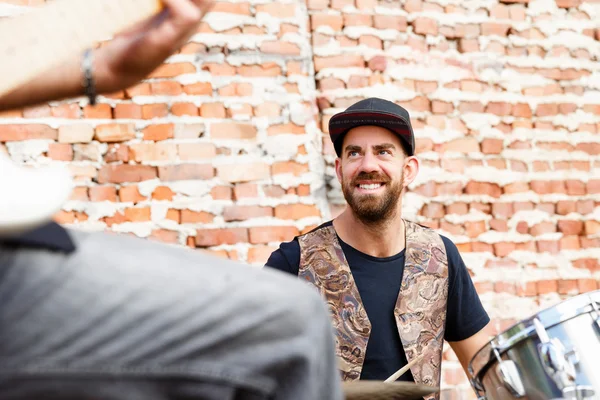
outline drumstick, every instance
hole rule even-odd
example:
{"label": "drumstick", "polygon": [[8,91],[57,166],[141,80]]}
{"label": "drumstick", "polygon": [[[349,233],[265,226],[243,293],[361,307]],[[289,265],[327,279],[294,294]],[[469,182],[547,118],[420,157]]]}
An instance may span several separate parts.
{"label": "drumstick", "polygon": [[415,364],[422,358],[422,355],[419,355],[411,361],[406,365],[401,368],[384,381],[385,382],[393,382],[395,381],[401,376],[405,373]]}

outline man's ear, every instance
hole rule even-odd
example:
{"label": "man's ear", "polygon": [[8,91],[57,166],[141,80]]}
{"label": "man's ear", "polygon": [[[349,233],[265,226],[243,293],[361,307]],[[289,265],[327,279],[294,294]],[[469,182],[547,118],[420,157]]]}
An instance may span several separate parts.
{"label": "man's ear", "polygon": [[339,157],[335,159],[335,168],[337,177],[339,182],[341,183],[342,181],[341,161],[341,160]]}
{"label": "man's ear", "polygon": [[408,187],[415,179],[419,171],[420,163],[418,159],[414,156],[409,156],[405,161],[403,170],[403,174],[404,182],[403,181],[404,188]]}

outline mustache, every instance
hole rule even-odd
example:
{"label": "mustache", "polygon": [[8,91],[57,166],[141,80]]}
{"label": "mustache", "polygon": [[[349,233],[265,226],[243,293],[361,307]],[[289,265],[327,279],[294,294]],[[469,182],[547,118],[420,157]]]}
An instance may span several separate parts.
{"label": "mustache", "polygon": [[352,185],[357,185],[359,181],[366,180],[374,180],[379,181],[384,183],[388,183],[390,180],[387,176],[379,174],[380,173],[361,173],[355,177],[352,181]]}

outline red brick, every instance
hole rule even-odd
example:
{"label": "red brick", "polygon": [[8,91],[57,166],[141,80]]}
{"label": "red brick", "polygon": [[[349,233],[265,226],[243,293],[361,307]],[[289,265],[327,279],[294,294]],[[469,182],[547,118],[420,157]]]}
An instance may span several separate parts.
{"label": "red brick", "polygon": [[126,164],[116,165],[111,164],[102,166],[98,173],[98,183],[115,183],[138,182],[157,178],[157,173],[156,168],[151,166],[133,165]]}
{"label": "red brick", "polygon": [[217,166],[217,176],[222,180],[228,182],[235,183],[267,179],[270,177],[269,167],[266,163],[256,163],[248,164],[226,165],[221,165]]}
{"label": "red brick", "polygon": [[163,243],[174,244],[179,244],[179,232],[162,229],[154,229],[148,239],[151,240],[158,241]]}
{"label": "red brick", "polygon": [[101,220],[106,224],[108,228],[112,227],[115,224],[121,224],[126,222],[126,220],[123,214],[119,212],[118,212],[113,215],[114,216],[106,217],[102,218]]}
{"label": "red brick", "polygon": [[326,68],[337,68],[360,67],[364,67],[364,60],[361,55],[347,54],[349,55],[334,56],[318,57],[318,56],[314,58],[315,71],[318,72]]}
{"label": "red brick", "polygon": [[547,104],[539,104],[536,109],[536,115],[540,117],[553,116],[557,115],[559,113],[558,106],[557,104],[553,103],[549,103]]}
{"label": "red brick", "polygon": [[[387,61],[386,57],[382,56],[375,56],[369,60],[368,65],[369,69],[373,70],[371,71],[376,71],[383,72],[386,70],[387,66]],[[351,86],[348,87],[351,88]]]}
{"label": "red brick", "polygon": [[[183,90],[186,94],[190,95],[207,96],[211,96],[213,93],[213,89],[211,83],[207,82],[199,82],[183,86]],[[234,73],[230,74],[233,75]],[[215,75],[217,74],[212,74]]]}
{"label": "red brick", "polygon": [[413,30],[416,34],[423,35],[438,35],[438,24],[436,20],[430,18],[424,17],[417,17],[413,22]]}
{"label": "red brick", "polygon": [[142,207],[140,208],[127,208],[124,210],[124,214],[126,221],[131,222],[141,222],[150,221],[151,217],[151,211],[150,207]]}
{"label": "red brick", "polygon": [[569,220],[558,220],[558,230],[565,235],[578,235],[582,233],[584,226],[583,221]]}
{"label": "red brick", "polygon": [[0,141],[19,141],[35,139],[43,139],[58,140],[58,131],[46,125],[38,124],[5,124],[0,126]]}
{"label": "red brick", "polygon": [[172,201],[175,194],[169,187],[165,186],[158,186],[152,193],[152,199],[155,200],[165,200]]}
{"label": "red brick", "polygon": [[176,116],[197,116],[199,115],[198,108],[192,103],[176,103],[171,106],[171,114],[175,115]]}
{"label": "red brick", "polygon": [[73,149],[71,145],[66,143],[50,143],[48,149],[48,154],[47,152],[48,157],[54,160],[61,161],[73,161]]}
{"label": "red brick", "polygon": [[85,118],[96,119],[112,119],[112,107],[108,104],[98,104],[94,106],[88,105],[84,107],[83,112]]}
{"label": "red brick", "polygon": [[104,156],[104,160],[106,163],[121,162],[129,162],[129,153],[128,146],[121,144],[112,144],[108,146],[108,150]]}
{"label": "red brick", "polygon": [[563,236],[559,241],[561,251],[564,250],[579,250],[580,248],[580,244],[578,236]]}
{"label": "red brick", "polygon": [[142,118],[145,119],[163,118],[168,116],[168,106],[165,104],[146,104],[142,106]]}
{"label": "red brick", "polygon": [[142,108],[139,104],[124,103],[116,104],[113,113],[115,119],[142,119]]}
{"label": "red brick", "polygon": [[550,222],[541,222],[537,224],[536,224],[530,228],[530,234],[534,236],[537,236],[549,233],[553,233],[556,232],[556,226],[554,223]]}
{"label": "red brick", "polygon": [[449,152],[470,153],[479,152],[480,148],[477,139],[471,137],[462,138],[454,139],[441,145],[441,152]]}
{"label": "red brick", "polygon": [[481,151],[485,154],[500,154],[502,151],[504,147],[504,141],[501,139],[495,139],[485,138],[481,143]]}
{"label": "red brick", "polygon": [[79,104],[75,103],[68,103],[53,106],[51,112],[52,116],[58,118],[73,119],[77,119],[81,118],[82,113]]}
{"label": "red brick", "polygon": [[89,188],[89,197],[91,201],[96,202],[106,201],[115,202],[117,201],[117,192],[115,186],[94,186]]}
{"label": "red brick", "polygon": [[582,279],[577,279],[578,285],[579,293],[585,293],[589,292],[594,291],[598,288],[598,284],[596,280],[592,278],[586,278]]}
{"label": "red brick", "polygon": [[425,205],[422,210],[422,215],[423,215],[428,218],[437,219],[445,218],[444,217],[446,213],[445,212],[444,205],[441,203],[436,202],[432,202]]}
{"label": "red brick", "polygon": [[591,179],[587,182],[586,189],[587,193],[590,194],[600,194],[600,179]]}
{"label": "red brick", "polygon": [[515,243],[507,242],[501,242],[497,243],[494,243],[493,246],[494,252],[497,257],[504,257],[508,256],[511,252],[516,250],[516,245]]}
{"label": "red brick", "polygon": [[485,194],[497,198],[501,196],[502,190],[499,185],[493,183],[483,182],[478,182],[472,181],[467,184],[465,189],[465,193],[470,194],[474,194],[478,195]]}
{"label": "red brick", "polygon": [[280,66],[273,62],[268,62],[260,65],[243,65],[238,68],[238,74],[242,76],[251,77],[276,77],[282,75],[282,71]]}
{"label": "red brick", "polygon": [[532,116],[532,112],[531,108],[528,104],[524,103],[516,103],[512,108],[512,115],[516,117],[527,118],[531,118]]}
{"label": "red brick", "polygon": [[486,113],[489,113],[494,114],[500,116],[506,116],[511,115],[512,109],[512,104],[503,102],[490,102],[486,107]]}
{"label": "red brick", "polygon": [[203,229],[197,230],[195,242],[197,247],[205,247],[216,246],[226,244],[230,245],[243,242],[248,242],[249,237],[247,228],[225,228],[223,229]]}
{"label": "red brick", "polygon": [[159,81],[150,83],[150,88],[153,95],[157,95],[176,96],[182,94],[182,88],[181,84],[175,81]]}
{"label": "red brick", "polygon": [[256,137],[257,132],[256,127],[249,124],[233,123],[228,122],[226,123],[215,123],[211,125],[211,138],[218,139],[252,139]]}
{"label": "red brick", "polygon": [[292,226],[272,226],[270,227],[253,227],[249,229],[249,235],[250,243],[255,244],[278,243],[291,240],[300,233],[297,228]]}
{"label": "red brick", "polygon": [[559,8],[571,8],[578,7],[581,3],[582,0],[556,0],[556,3]]}
{"label": "red brick", "polygon": [[538,294],[543,294],[556,293],[558,290],[558,282],[555,280],[544,280],[542,281],[538,281],[536,285]]}
{"label": "red brick", "polygon": [[407,20],[405,16],[391,15],[374,15],[373,20],[373,24],[376,29],[392,29],[399,32],[405,32],[407,29]]}
{"label": "red brick", "polygon": [[557,202],[557,208],[556,210],[557,214],[562,215],[566,215],[572,212],[575,212],[576,208],[576,204],[574,201],[568,200],[562,200]]}
{"label": "red brick", "polygon": [[296,162],[290,161],[286,161],[284,162],[277,162],[273,163],[272,168],[272,175],[285,174],[291,174],[295,176],[300,176],[305,173],[309,171],[308,164],[301,164]]}
{"label": "red brick", "polygon": [[472,222],[467,222],[465,223],[465,227],[467,235],[471,238],[475,238],[487,231],[487,229],[486,225],[484,221],[474,221]]}
{"label": "red brick", "polygon": [[74,224],[78,222],[82,222],[88,220],[88,216],[84,213],[80,212],[68,212],[61,210],[53,216],[53,220],[59,224]]}
{"label": "red brick", "polygon": [[177,154],[176,144],[172,143],[162,142],[157,143],[151,142],[144,142],[142,143],[134,143],[129,146],[130,152],[130,159],[131,159],[137,162],[162,161],[175,161]]}
{"label": "red brick", "polygon": [[486,35],[507,36],[508,32],[511,27],[509,24],[498,23],[492,22],[485,22],[481,24],[481,31],[482,35]]}
{"label": "red brick", "polygon": [[588,220],[584,222],[584,230],[587,235],[595,235],[599,233],[600,233],[600,222],[599,222],[595,220]]}
{"label": "red brick", "polygon": [[313,205],[303,204],[284,204],[275,207],[275,212],[274,216],[277,218],[284,219],[296,220],[308,217],[320,217],[321,213],[317,207]]}
{"label": "red brick", "polygon": [[174,77],[185,74],[193,73],[197,72],[195,66],[191,63],[165,63],[160,66],[154,71],[149,75],[149,78],[167,78]]}
{"label": "red brick", "polygon": [[276,250],[276,247],[268,246],[255,246],[257,247],[252,247],[248,249],[248,263],[259,264],[264,265],[269,258],[272,252]]}
{"label": "red brick", "polygon": [[235,205],[233,206],[229,206],[224,208],[223,213],[223,217],[226,222],[239,221],[243,221],[252,218],[256,218],[269,217],[273,216],[273,209],[270,207],[255,206],[253,205],[249,206]]}
{"label": "red brick", "polygon": [[531,251],[536,251],[540,253],[545,253],[558,254],[560,251],[560,243],[557,241],[544,240],[540,240],[536,242],[536,248]]}
{"label": "red brick", "polygon": [[186,209],[181,210],[181,215],[180,219],[181,223],[186,224],[194,224],[201,223],[205,224],[213,222],[214,218],[214,215],[210,213],[202,211],[199,212]]}
{"label": "red brick", "polygon": [[500,232],[508,232],[508,225],[506,220],[494,219],[493,219],[489,221],[490,229]]}
{"label": "red brick", "polygon": [[158,172],[159,178],[163,181],[195,180],[206,180],[214,177],[214,169],[212,165],[208,164],[181,164],[177,165],[171,165],[158,167]]}
{"label": "red brick", "polygon": [[340,31],[343,26],[343,17],[340,15],[333,15],[322,13],[316,13],[311,16],[311,26],[313,30],[321,26],[326,26],[330,27],[334,31]]}
{"label": "red brick", "polygon": [[147,96],[151,95],[150,84],[146,82],[142,82],[125,90],[125,92],[128,98],[132,98],[138,96]]}
{"label": "red brick", "polygon": [[46,118],[51,116],[51,110],[50,106],[44,104],[40,105],[27,107],[23,109],[23,118]]}
{"label": "red brick", "polygon": [[149,140],[156,141],[165,140],[173,138],[174,134],[174,128],[173,124],[158,124],[154,125],[150,125],[143,129],[143,136],[144,140]]}
{"label": "red brick", "polygon": [[103,125],[98,125],[95,130],[95,139],[101,142],[120,142],[130,140],[135,137],[135,126],[132,124],[107,124]]}
{"label": "red brick", "polygon": [[529,297],[538,295],[537,294],[537,286],[536,282],[532,282],[531,281],[527,282],[523,282],[517,285],[516,288],[516,292],[517,296],[525,296]]}

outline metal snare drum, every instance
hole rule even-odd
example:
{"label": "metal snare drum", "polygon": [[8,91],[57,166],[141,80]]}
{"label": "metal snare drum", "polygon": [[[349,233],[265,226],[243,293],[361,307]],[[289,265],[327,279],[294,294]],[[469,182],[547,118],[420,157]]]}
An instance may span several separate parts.
{"label": "metal snare drum", "polygon": [[477,352],[469,364],[469,371],[472,377],[471,383],[480,398],[489,400],[508,399],[542,400],[555,399],[600,399],[600,290],[573,297],[540,312],[520,322],[498,335]]}

